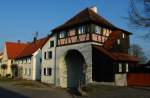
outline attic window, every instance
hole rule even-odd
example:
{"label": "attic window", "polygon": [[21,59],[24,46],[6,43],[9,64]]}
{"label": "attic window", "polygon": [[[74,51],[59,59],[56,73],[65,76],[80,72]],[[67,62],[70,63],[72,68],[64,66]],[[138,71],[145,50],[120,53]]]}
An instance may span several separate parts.
{"label": "attic window", "polygon": [[61,33],[60,31],[59,38],[64,38],[66,33],[67,32],[63,31]]}
{"label": "attic window", "polygon": [[50,47],[54,47],[54,41],[50,41]]}
{"label": "attic window", "polygon": [[80,26],[78,29],[78,34],[84,34],[85,32],[85,26]]}
{"label": "attic window", "polygon": [[97,26],[95,26],[95,33],[100,34],[101,34],[101,27]]}

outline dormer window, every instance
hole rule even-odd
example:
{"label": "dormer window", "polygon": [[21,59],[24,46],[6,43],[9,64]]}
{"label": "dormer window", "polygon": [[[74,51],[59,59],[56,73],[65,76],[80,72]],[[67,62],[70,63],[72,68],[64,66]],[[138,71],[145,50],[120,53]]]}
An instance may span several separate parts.
{"label": "dormer window", "polygon": [[97,26],[95,26],[95,33],[97,34],[101,34],[101,27]]}
{"label": "dormer window", "polygon": [[65,30],[64,32],[63,30],[61,33],[60,31],[59,38],[64,38],[66,34]]}
{"label": "dormer window", "polygon": [[78,29],[78,34],[84,34],[85,32],[85,26],[80,26]]}

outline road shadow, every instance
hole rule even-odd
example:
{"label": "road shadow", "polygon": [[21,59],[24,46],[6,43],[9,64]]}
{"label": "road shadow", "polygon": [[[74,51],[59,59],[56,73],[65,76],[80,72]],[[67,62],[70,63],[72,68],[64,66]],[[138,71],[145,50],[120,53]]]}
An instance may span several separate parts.
{"label": "road shadow", "polygon": [[81,96],[77,88],[68,88],[67,91],[70,95],[74,98],[74,96]]}
{"label": "road shadow", "polygon": [[141,90],[150,91],[150,87],[142,87],[138,86],[140,87],[136,86],[133,86],[129,88],[137,89]]}
{"label": "road shadow", "polygon": [[29,97],[24,95],[11,91],[4,88],[0,87],[0,98],[31,98]]}

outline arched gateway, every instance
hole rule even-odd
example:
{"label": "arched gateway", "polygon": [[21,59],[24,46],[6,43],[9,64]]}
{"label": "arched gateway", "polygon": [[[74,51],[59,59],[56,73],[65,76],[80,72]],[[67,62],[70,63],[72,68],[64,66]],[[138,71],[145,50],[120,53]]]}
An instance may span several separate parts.
{"label": "arched gateway", "polygon": [[61,74],[60,81],[60,85],[63,87],[78,87],[79,85],[83,85],[85,84],[85,80],[86,72],[85,74],[86,68],[86,63],[84,57],[78,50],[75,50],[71,49],[73,50],[68,50],[62,58],[61,63],[64,63],[61,65],[60,76]]}

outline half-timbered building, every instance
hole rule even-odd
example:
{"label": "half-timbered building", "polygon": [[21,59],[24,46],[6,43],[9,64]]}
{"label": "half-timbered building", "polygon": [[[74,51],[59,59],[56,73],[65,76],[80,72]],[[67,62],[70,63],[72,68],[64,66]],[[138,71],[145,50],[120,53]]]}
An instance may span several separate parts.
{"label": "half-timbered building", "polygon": [[56,45],[55,62],[54,72],[54,83],[56,86],[67,87],[76,87],[80,85],[86,85],[92,83],[98,83],[123,86],[127,85],[126,74],[129,71],[127,67],[138,62],[138,58],[128,55],[128,50],[130,46],[129,39],[129,38],[132,33],[129,32],[119,28],[115,26],[99,15],[96,7],[91,7],[93,8],[87,8],[85,9],[63,24],[59,26],[52,30],[52,35],[56,35],[56,42],[55,40]]}

